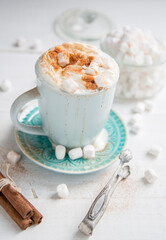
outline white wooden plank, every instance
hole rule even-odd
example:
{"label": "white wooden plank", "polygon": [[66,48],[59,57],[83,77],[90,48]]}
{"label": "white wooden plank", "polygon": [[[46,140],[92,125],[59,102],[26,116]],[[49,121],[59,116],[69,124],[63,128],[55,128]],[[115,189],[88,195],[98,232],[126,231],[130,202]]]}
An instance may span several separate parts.
{"label": "white wooden plank", "polygon": [[[123,1],[119,0],[112,2],[105,0],[96,2],[95,7],[93,1],[86,0],[81,2],[75,0],[67,1],[63,0],[59,2],[51,0],[45,1],[23,1],[19,0],[11,1],[7,0],[0,3],[0,28],[1,32],[0,45],[0,81],[4,78],[8,78],[12,81],[14,88],[8,93],[0,92],[0,166],[3,171],[7,152],[12,149],[19,151],[14,139],[13,126],[10,119],[9,110],[14,99],[23,92],[35,86],[34,79],[35,81],[34,64],[41,52],[35,51],[27,52],[27,48],[17,49],[12,47],[13,41],[20,36],[25,37],[30,44],[35,38],[40,38],[43,42],[45,49],[62,41],[59,37],[54,34],[53,27],[53,23],[56,17],[66,9],[73,7],[83,7],[87,6],[94,9],[102,11],[115,20],[118,26],[131,23],[136,26],[144,28],[151,28],[157,36],[166,37],[166,32],[163,26],[165,14],[166,1]],[[107,212],[96,229],[94,235],[91,239],[99,240],[103,239],[134,240],[149,240],[157,239],[164,240],[166,237],[166,230],[165,226],[166,218],[165,214],[166,208],[166,179],[165,170],[166,162],[164,158],[166,154],[165,144],[166,140],[166,110],[165,106],[166,96],[166,89],[154,100],[154,110],[150,113],[145,113],[143,117],[144,123],[143,131],[139,135],[135,136],[129,134],[128,145],[133,151],[134,159],[132,163],[132,174],[129,179],[118,187],[109,205]],[[3,210],[0,210],[0,223],[1,239],[5,240],[34,239],[56,239],[60,240],[73,239],[88,239],[77,232],[77,226],[85,215],[91,203],[99,191],[105,184],[115,169],[117,162],[110,167],[102,171],[92,174],[77,176],[67,175],[51,172],[37,166],[23,156],[22,160],[17,167],[12,167],[10,172],[16,182],[22,189],[23,193],[44,215],[43,223],[37,227],[33,227],[24,232],[20,232]],[[131,116],[131,110],[135,103],[134,101],[116,100],[113,107],[121,116],[126,123],[127,123]],[[55,194],[57,185],[64,182],[68,184],[70,191],[70,195],[69,199],[63,200],[57,199]],[[159,176],[159,180],[153,185],[147,184],[143,179],[144,170],[148,168],[153,168]],[[147,149],[155,142],[163,147],[163,151],[159,159],[152,159],[146,155]],[[39,199],[34,199],[31,188],[33,187]],[[141,11],[141,22],[140,18]]]}
{"label": "white wooden plank", "polygon": [[[119,199],[118,203],[111,200],[107,211],[97,226],[91,239],[100,240],[102,239],[107,240],[113,239],[124,240],[157,239],[164,240],[166,236],[166,230],[165,225],[166,217],[162,211],[166,211],[165,199],[159,199],[156,206],[156,200],[152,199],[139,199],[126,205],[125,204],[124,199]],[[82,200],[33,200],[32,203],[44,214],[43,222],[38,226],[30,228],[22,232],[18,229],[6,215],[5,211],[1,211],[0,218],[1,232],[1,239],[6,240],[20,240],[24,239],[29,240],[34,240],[38,238],[42,240],[49,238],[49,240],[57,239],[60,240],[72,240],[88,239],[86,237],[77,231],[78,224],[81,222],[87,211],[91,202],[90,200],[84,199]]]}

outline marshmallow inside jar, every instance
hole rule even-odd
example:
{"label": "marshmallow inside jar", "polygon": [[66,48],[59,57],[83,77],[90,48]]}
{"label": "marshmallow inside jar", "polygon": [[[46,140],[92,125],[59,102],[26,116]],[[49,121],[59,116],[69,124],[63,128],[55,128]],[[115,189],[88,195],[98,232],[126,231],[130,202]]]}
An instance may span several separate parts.
{"label": "marshmallow inside jar", "polygon": [[156,38],[150,30],[146,31],[135,27],[125,26],[120,30],[114,30],[106,35],[101,42],[101,49],[115,59],[119,65],[120,69],[120,75],[116,91],[116,96],[121,98],[138,99],[143,99],[150,98],[155,96],[162,90],[165,85],[166,77],[166,41],[163,41]]}

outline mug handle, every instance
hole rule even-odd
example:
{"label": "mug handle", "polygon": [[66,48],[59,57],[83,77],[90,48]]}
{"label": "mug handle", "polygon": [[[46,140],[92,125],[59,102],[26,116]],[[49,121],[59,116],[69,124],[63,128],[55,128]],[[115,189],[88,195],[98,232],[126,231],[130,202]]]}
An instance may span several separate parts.
{"label": "mug handle", "polygon": [[46,135],[43,130],[42,126],[32,126],[21,123],[18,119],[18,114],[23,106],[27,103],[35,99],[39,99],[40,97],[40,95],[36,87],[24,93],[17,98],[14,102],[11,107],[10,113],[11,117],[11,119],[16,128],[21,131],[31,134],[36,135]]}

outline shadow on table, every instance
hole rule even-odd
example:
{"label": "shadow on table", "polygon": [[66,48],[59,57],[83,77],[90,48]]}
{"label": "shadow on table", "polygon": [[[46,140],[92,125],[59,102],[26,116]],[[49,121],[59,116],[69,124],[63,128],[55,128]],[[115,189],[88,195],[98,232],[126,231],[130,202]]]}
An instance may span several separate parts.
{"label": "shadow on table", "polygon": [[86,239],[89,239],[89,236],[87,236],[82,233],[78,230],[73,237],[72,240]]}

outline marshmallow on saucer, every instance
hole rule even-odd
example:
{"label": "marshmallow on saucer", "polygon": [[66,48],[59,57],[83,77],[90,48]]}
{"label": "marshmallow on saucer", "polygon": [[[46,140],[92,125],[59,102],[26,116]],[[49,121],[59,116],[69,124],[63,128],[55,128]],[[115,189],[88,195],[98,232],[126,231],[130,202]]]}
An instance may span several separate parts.
{"label": "marshmallow on saucer", "polygon": [[155,145],[151,146],[152,147],[148,150],[148,154],[149,154],[154,157],[156,158],[159,157],[160,153],[161,153],[162,149],[161,147],[157,145]]}
{"label": "marshmallow on saucer", "polygon": [[74,160],[82,157],[83,155],[82,149],[79,147],[77,148],[71,149],[68,153],[68,154],[70,158],[70,159]]}
{"label": "marshmallow on saucer", "polygon": [[106,130],[104,128],[96,138],[93,144],[93,147],[94,145],[96,151],[100,151],[104,150],[104,149],[106,146],[108,142],[108,134]]}
{"label": "marshmallow on saucer", "polygon": [[60,198],[67,198],[69,196],[69,192],[68,188],[66,184],[61,184],[57,186],[57,193]]}
{"label": "marshmallow on saucer", "polygon": [[8,91],[12,88],[12,84],[11,81],[10,81],[7,79],[6,79],[2,81],[0,85],[0,89],[3,91]]}
{"label": "marshmallow on saucer", "polygon": [[61,52],[57,54],[58,64],[63,67],[67,65],[68,63],[69,65],[69,55],[68,54],[64,52]]}
{"label": "marshmallow on saucer", "polygon": [[158,177],[154,170],[153,169],[149,169],[145,171],[144,176],[145,174],[145,179],[146,179],[148,183],[154,183],[158,178]]}
{"label": "marshmallow on saucer", "polygon": [[55,154],[57,159],[60,160],[64,159],[66,152],[66,148],[65,147],[61,145],[57,145],[55,148]]}
{"label": "marshmallow on saucer", "polygon": [[13,151],[8,152],[7,157],[7,158],[10,162],[10,163],[15,165],[21,158],[21,155],[16,152],[12,150]]}
{"label": "marshmallow on saucer", "polygon": [[143,113],[145,110],[145,104],[143,102],[139,102],[139,104],[138,102],[132,110],[133,113]]}
{"label": "marshmallow on saucer", "polygon": [[84,145],[83,152],[83,158],[87,159],[90,158],[95,158],[95,149],[93,145],[86,145],[85,147]]}
{"label": "marshmallow on saucer", "polygon": [[62,82],[62,89],[66,92],[72,93],[76,91],[78,89],[78,85],[75,81],[70,78],[66,79]]}

